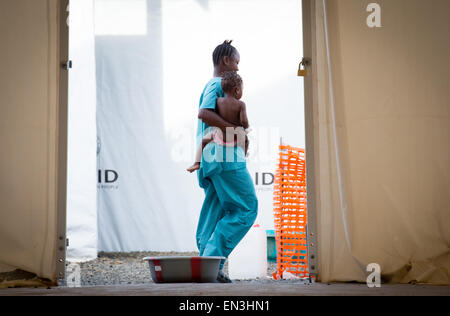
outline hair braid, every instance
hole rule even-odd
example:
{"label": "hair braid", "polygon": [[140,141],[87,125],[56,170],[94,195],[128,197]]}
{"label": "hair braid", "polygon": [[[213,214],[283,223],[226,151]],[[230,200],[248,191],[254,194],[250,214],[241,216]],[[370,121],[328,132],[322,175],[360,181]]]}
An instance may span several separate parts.
{"label": "hair braid", "polygon": [[237,51],[235,47],[231,45],[232,41],[233,40],[225,40],[221,45],[217,46],[213,53],[213,60],[214,66],[215,66],[219,65],[223,58],[226,57],[232,57],[233,54],[237,52]]}

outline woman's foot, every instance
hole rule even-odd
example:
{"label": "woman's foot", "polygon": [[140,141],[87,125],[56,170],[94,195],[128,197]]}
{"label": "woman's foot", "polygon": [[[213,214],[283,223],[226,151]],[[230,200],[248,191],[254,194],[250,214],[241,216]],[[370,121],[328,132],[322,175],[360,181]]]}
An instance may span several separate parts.
{"label": "woman's foot", "polygon": [[220,270],[217,277],[217,282],[220,283],[232,283],[231,279],[222,271],[224,270]]}
{"label": "woman's foot", "polygon": [[192,166],[187,169],[188,172],[193,173],[195,171],[200,169],[200,164],[201,163],[197,162],[196,163],[192,165]]}

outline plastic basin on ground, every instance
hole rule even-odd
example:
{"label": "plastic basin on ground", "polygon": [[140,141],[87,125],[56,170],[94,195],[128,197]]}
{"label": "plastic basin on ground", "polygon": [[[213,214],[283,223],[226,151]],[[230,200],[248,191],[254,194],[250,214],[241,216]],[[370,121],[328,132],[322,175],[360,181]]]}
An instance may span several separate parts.
{"label": "plastic basin on ground", "polygon": [[221,257],[189,257],[186,256],[182,257],[147,257],[142,259],[149,262],[150,273],[152,278],[155,283],[212,283],[216,282],[219,270],[221,260],[227,258]]}

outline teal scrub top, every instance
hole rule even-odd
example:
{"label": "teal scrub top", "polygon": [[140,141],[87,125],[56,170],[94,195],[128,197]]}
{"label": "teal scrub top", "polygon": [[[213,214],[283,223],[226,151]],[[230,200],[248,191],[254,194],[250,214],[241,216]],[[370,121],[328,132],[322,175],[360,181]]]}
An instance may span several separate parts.
{"label": "teal scrub top", "polygon": [[[227,148],[211,142],[204,148],[204,153],[208,153],[207,162],[202,155],[201,167],[198,172],[199,183],[201,187],[205,187],[202,184],[205,178],[213,174],[219,173],[223,171],[238,170],[236,169],[246,168],[246,163],[244,150],[241,147]],[[206,109],[215,110],[217,99],[221,97],[226,97],[221,87],[222,78],[216,76],[207,83],[201,95],[199,105],[199,109]],[[209,126],[200,120],[198,120],[197,137],[197,146],[199,145],[205,132]]]}

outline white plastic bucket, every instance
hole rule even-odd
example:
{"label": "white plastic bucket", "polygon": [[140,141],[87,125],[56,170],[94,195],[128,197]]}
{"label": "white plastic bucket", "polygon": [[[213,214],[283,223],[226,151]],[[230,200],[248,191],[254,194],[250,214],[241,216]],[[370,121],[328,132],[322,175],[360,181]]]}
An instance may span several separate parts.
{"label": "white plastic bucket", "polygon": [[254,225],[229,256],[228,261],[228,270],[230,279],[245,280],[267,277],[267,240],[266,231],[259,226],[261,225]]}

